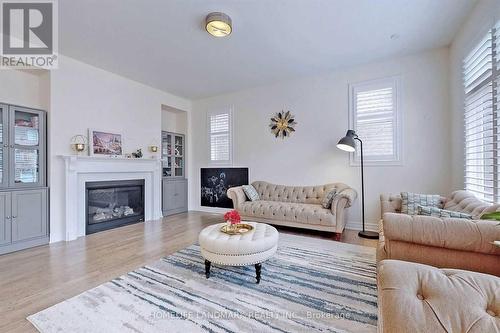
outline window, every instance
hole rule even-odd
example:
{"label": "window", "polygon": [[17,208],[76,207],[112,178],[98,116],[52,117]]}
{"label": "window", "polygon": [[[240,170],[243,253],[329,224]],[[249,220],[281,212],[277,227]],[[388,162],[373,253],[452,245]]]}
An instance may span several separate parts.
{"label": "window", "polygon": [[500,39],[499,23],[495,28],[491,29],[474,47],[463,61],[463,77],[465,97],[464,105],[465,149],[465,189],[475,194],[478,198],[490,202],[499,202],[500,197],[499,180],[499,155],[498,148],[500,132],[498,126],[498,107],[499,97],[498,90],[500,64],[498,56]]}
{"label": "window", "polygon": [[231,110],[219,113],[212,113],[208,114],[208,123],[210,158],[210,162],[213,164],[226,164],[230,165],[232,160],[232,128]]}
{"label": "window", "polygon": [[[363,142],[363,152],[364,160],[367,165],[396,165],[401,163],[401,124],[399,104],[399,77],[391,77],[387,78],[354,84],[349,85],[349,92],[350,128],[353,128]],[[360,157],[360,149],[357,149],[355,153],[351,154],[351,164],[357,164]]]}

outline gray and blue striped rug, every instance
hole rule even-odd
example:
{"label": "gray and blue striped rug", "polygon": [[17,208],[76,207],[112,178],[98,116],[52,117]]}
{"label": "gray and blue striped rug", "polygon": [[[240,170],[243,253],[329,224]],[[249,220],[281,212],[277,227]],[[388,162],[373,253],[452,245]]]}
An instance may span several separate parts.
{"label": "gray and blue striped rug", "polygon": [[143,267],[28,317],[29,321],[41,332],[180,332],[184,333],[207,332],[376,332],[377,312],[375,249],[325,240],[281,234],[279,250],[275,257],[263,264],[261,284],[255,284],[255,267],[212,267],[210,280],[204,277],[204,261],[196,244],[160,260],[149,266]]}

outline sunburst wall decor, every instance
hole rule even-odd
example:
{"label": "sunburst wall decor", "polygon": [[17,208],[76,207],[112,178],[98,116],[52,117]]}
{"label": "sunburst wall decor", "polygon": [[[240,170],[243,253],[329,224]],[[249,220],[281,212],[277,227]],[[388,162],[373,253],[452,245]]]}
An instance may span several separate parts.
{"label": "sunburst wall decor", "polygon": [[290,111],[282,112],[278,112],[273,118],[272,116],[270,126],[272,132],[276,138],[280,137],[283,139],[290,136],[292,132],[295,132],[294,126],[296,125],[295,118]]}

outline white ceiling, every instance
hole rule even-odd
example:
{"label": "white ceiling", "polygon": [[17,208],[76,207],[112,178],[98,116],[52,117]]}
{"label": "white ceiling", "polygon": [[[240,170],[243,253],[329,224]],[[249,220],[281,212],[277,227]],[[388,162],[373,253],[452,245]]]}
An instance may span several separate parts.
{"label": "white ceiling", "polygon": [[[82,61],[171,93],[193,99],[239,90],[272,82],[313,74],[393,56],[407,54],[422,50],[448,45],[477,0],[93,0],[59,0],[59,15],[60,52]],[[204,17],[211,11],[224,11],[233,19],[233,32],[230,37],[218,39],[207,34],[203,26]],[[394,40],[389,37],[394,34],[401,36]]]}

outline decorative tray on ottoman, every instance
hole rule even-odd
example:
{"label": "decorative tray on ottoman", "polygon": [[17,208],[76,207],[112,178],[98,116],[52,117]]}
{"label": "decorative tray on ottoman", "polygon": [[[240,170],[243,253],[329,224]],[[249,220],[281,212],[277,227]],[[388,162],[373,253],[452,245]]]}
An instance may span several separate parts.
{"label": "decorative tray on ottoman", "polygon": [[232,235],[244,234],[252,230],[253,230],[253,226],[249,224],[239,223],[240,224],[228,225],[223,225],[220,230],[222,232],[227,234]]}

